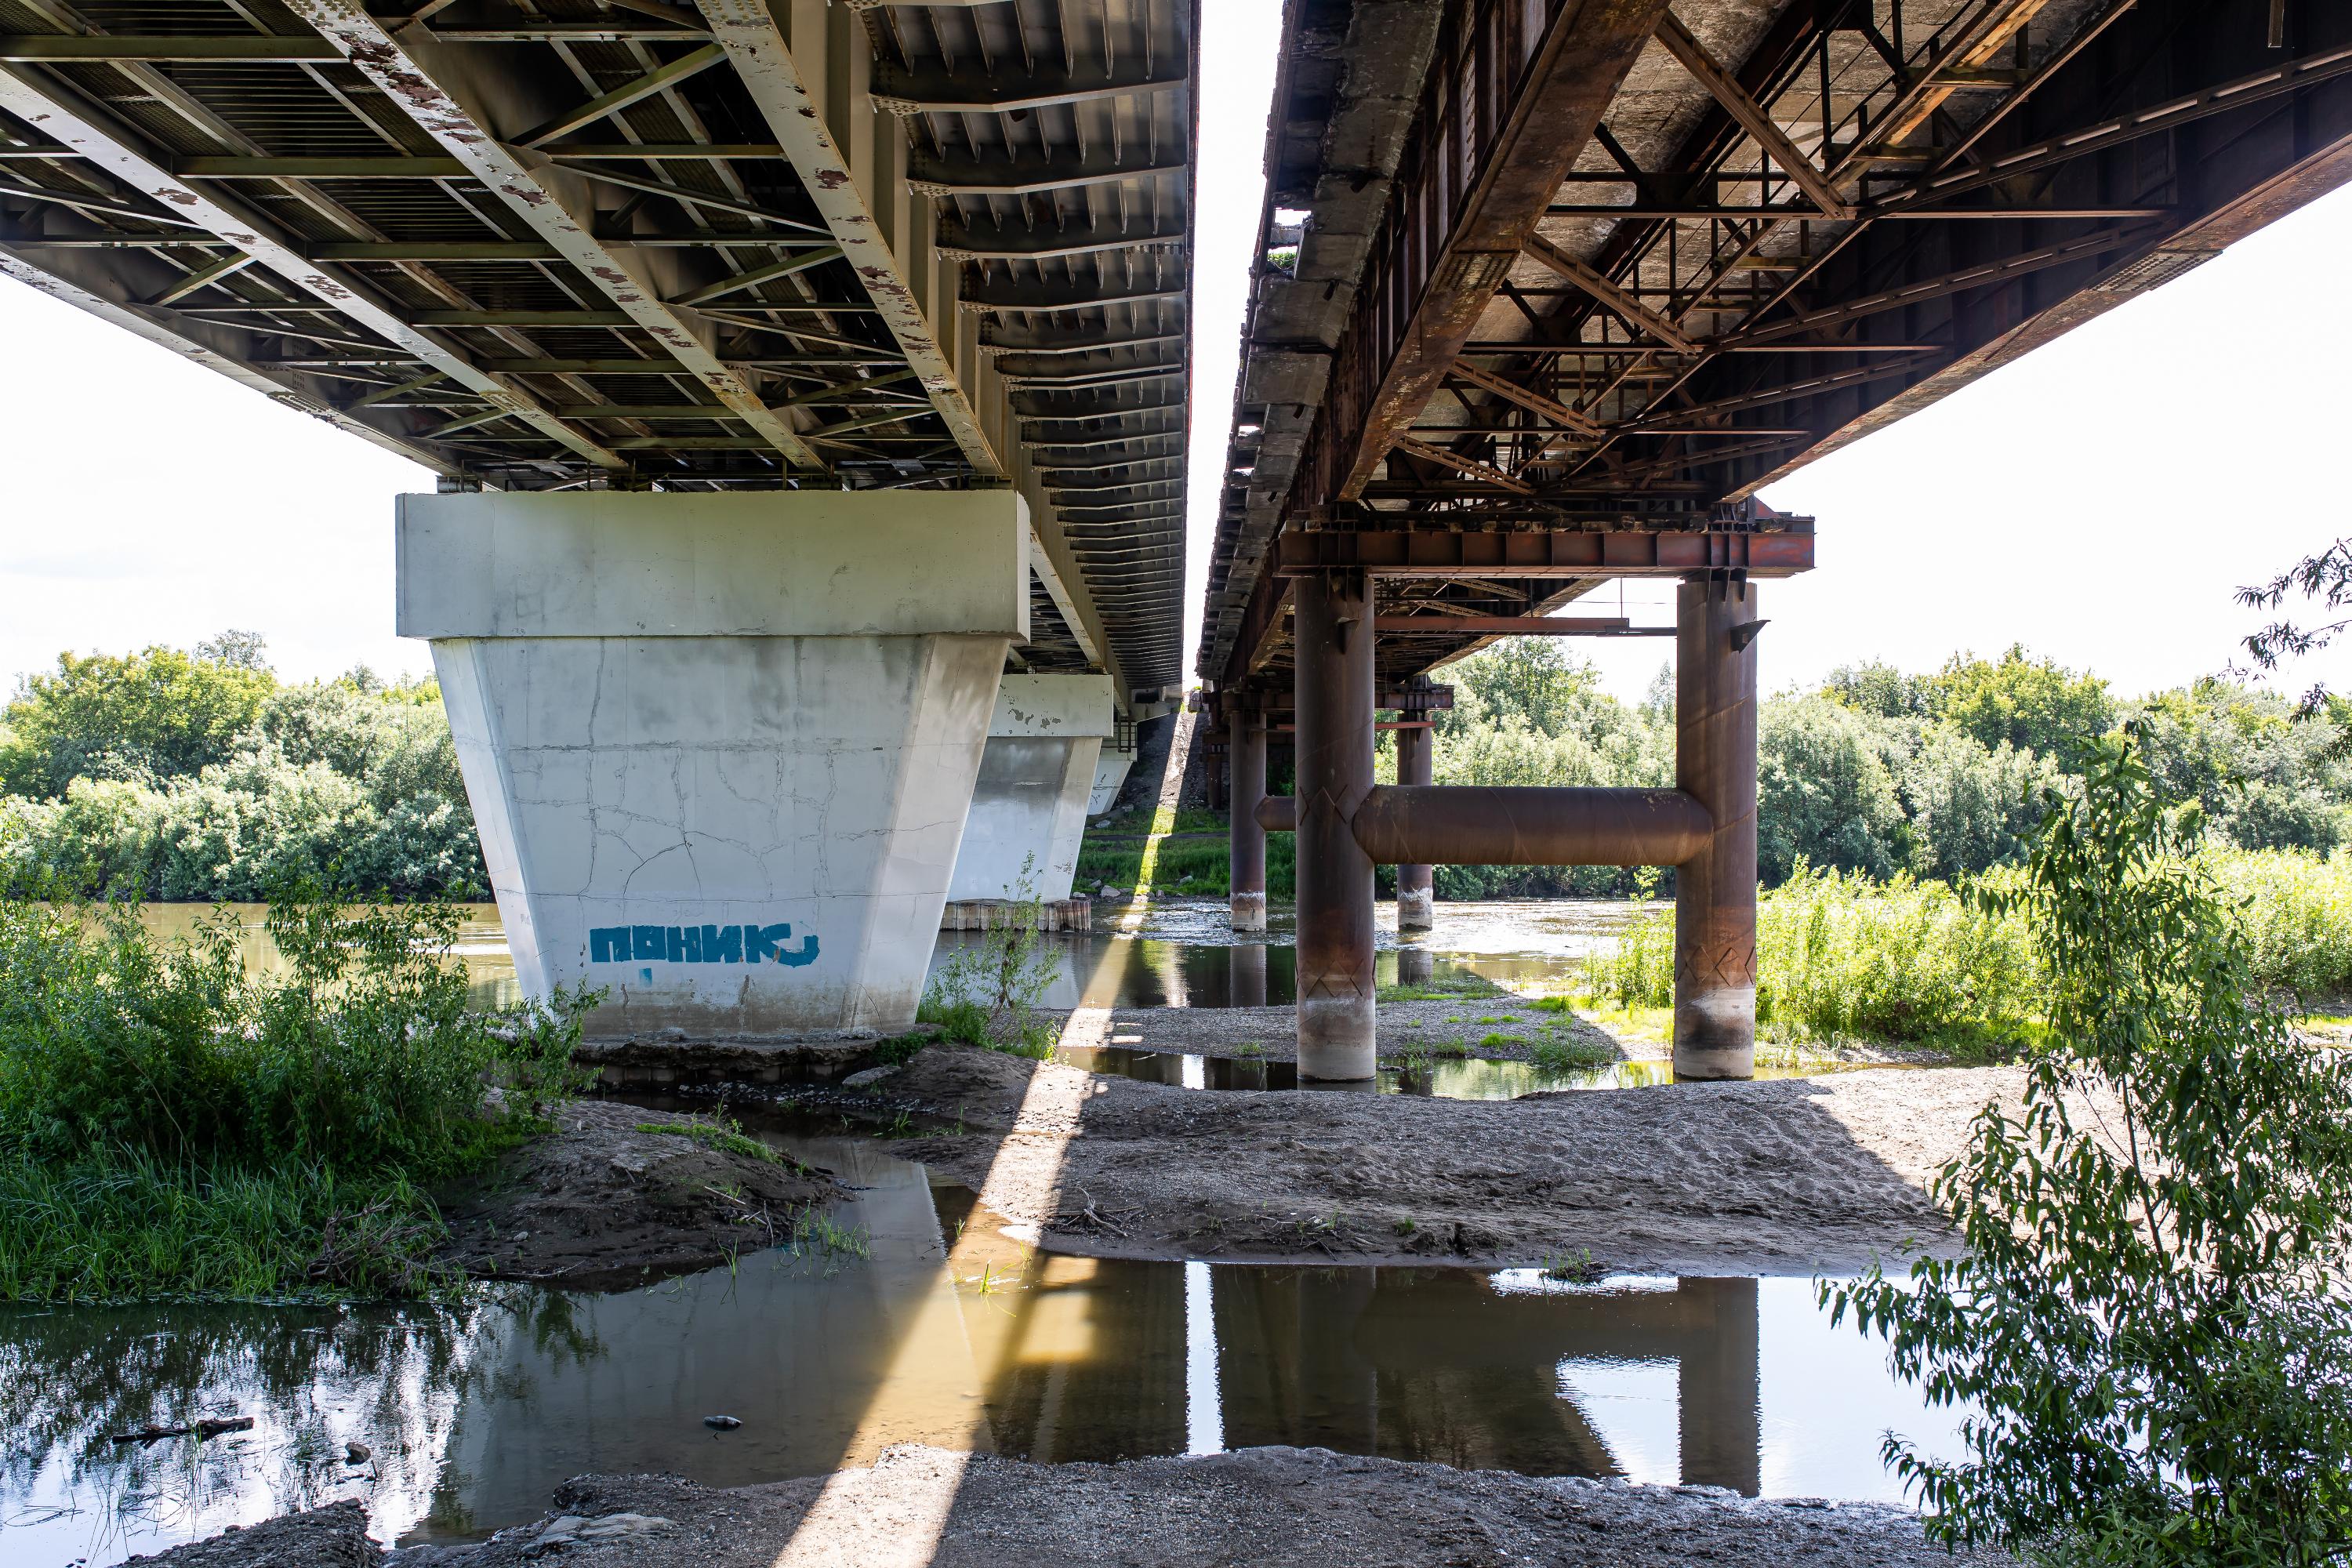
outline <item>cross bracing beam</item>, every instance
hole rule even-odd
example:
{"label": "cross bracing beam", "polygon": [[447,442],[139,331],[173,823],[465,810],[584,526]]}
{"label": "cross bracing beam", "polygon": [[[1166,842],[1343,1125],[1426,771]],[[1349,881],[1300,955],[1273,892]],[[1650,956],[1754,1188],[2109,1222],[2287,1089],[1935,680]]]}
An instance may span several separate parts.
{"label": "cross bracing beam", "polygon": [[992,325],[983,331],[980,350],[987,354],[1017,353],[1030,356],[1071,355],[1117,349],[1181,344],[1186,342],[1190,334],[1181,328],[1171,330],[1155,327],[1136,331],[1115,331],[1108,327],[1098,333],[1049,328],[1017,330]]}
{"label": "cross bracing beam", "polygon": [[782,160],[783,150],[775,143],[600,143],[558,142],[537,149],[546,157],[556,163],[621,162],[751,162]]}
{"label": "cross bracing beam", "polygon": [[718,44],[706,44],[623,85],[598,95],[577,107],[513,138],[514,145],[534,148],[583,129],[668,89],[725,60],[727,52]]}
{"label": "cross bracing beam", "polygon": [[1700,42],[1668,10],[1660,20],[1657,38],[1759,145],[1773,163],[1788,173],[1823,215],[1836,220],[1851,219],[1854,211],[1826,176],[1789,138],[1767,110],[1749,97],[1739,82],[1713,58]]}
{"label": "cross bracing beam", "polygon": [[1116,147],[1070,153],[1024,149],[1009,159],[984,159],[970,155],[917,152],[909,155],[907,180],[916,193],[935,196],[969,195],[1019,195],[1184,174],[1189,166],[1181,157],[1163,157],[1147,163],[1123,160]]}
{"label": "cross bracing beam", "polygon": [[966,278],[959,302],[967,310],[986,313],[1069,310],[1092,307],[1184,299],[1189,288],[1181,267],[1171,267],[1166,276],[1147,268],[1140,276],[1128,277],[1108,259],[1098,264],[1108,270],[1094,277],[1040,278],[1013,276],[1009,270]]}
{"label": "cross bracing beam", "polygon": [[1108,67],[1096,60],[1081,59],[1074,64],[1054,59],[1036,59],[1027,70],[994,72],[977,60],[954,68],[910,70],[893,66],[877,66],[872,89],[876,108],[891,114],[1013,112],[1103,99],[1129,97],[1185,89],[1190,76],[1180,63],[1172,67],[1130,59]]}
{"label": "cross bracing beam", "polygon": [[1149,217],[1132,223],[1110,217],[1086,218],[1051,226],[992,217],[941,223],[938,241],[941,256],[962,260],[998,259],[1040,260],[1147,247],[1181,245],[1190,237],[1187,224],[1181,216]]}
{"label": "cross bracing beam", "polygon": [[[383,30],[356,0],[290,0],[291,6],[429,136],[464,164],[507,206],[618,308],[627,324],[642,328],[688,374],[768,441],[790,466],[822,468],[824,461],[782,416],[768,408],[749,381],[721,361],[698,327],[677,315],[632,260],[597,239],[592,232],[593,210],[576,186],[567,191],[553,166],[499,142],[486,110],[465,101]],[[687,57],[699,71],[725,57],[715,44]],[[644,98],[690,73],[681,60],[663,68],[669,80],[646,88]],[[540,135],[544,140],[590,121],[574,119]],[[616,102],[591,119],[623,106]]]}
{"label": "cross bracing beam", "polygon": [[528,392],[500,381],[415,324],[362,279],[329,272],[303,255],[271,226],[223,197],[189,184],[168,171],[166,156],[148,148],[142,138],[61,86],[37,79],[27,67],[0,63],[0,108],[74,149],[90,164],[254,257],[258,264],[371,333],[485,398],[490,405],[602,467],[619,469],[627,464],[614,449],[555,417]]}

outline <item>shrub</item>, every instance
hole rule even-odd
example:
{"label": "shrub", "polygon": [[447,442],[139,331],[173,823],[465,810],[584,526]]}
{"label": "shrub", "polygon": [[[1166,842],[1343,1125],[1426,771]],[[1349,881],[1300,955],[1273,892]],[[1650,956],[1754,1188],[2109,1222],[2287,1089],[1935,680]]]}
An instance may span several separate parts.
{"label": "shrub", "polygon": [[1966,1152],[1937,1173],[1931,1191],[1958,1224],[1963,1254],[1916,1262],[1906,1283],[1874,1270],[1852,1287],[1823,1286],[1825,1302],[1890,1341],[1895,1365],[1937,1405],[1976,1407],[1961,1425],[1965,1458],[1933,1460],[1890,1435],[1885,1456],[1927,1504],[1930,1535],[1954,1546],[1989,1542],[2082,1564],[2338,1563],[2352,1548],[2352,1316],[2335,1287],[2352,1241],[2352,1058],[2304,1047],[2263,995],[2245,939],[2207,868],[2183,854],[2137,745],[2115,741],[2092,746],[2084,795],[2053,811],[2025,879],[1982,900],[1987,910],[2034,931],[2051,1030],[2031,1057],[2021,1110],[1987,1105]]}
{"label": "shrub", "polygon": [[[440,905],[346,910],[303,895],[273,904],[268,929],[288,963],[282,977],[248,977],[226,911],[167,946],[147,937],[131,909],[0,904],[0,1280],[10,1294],[37,1296],[244,1288],[272,1268],[272,1289],[319,1282],[413,1289],[417,1254],[438,1225],[420,1188],[469,1172],[541,1125],[536,1108],[577,1088],[571,1056],[588,996],[486,1014],[468,1007],[464,971],[443,961],[457,931],[457,911]],[[250,1215],[254,1257],[275,1261],[216,1270],[179,1238],[235,1229]],[[362,1232],[391,1247],[380,1268],[352,1263],[351,1238]],[[311,1279],[310,1268],[331,1251],[346,1279]],[[115,1259],[77,1278],[70,1258]]]}

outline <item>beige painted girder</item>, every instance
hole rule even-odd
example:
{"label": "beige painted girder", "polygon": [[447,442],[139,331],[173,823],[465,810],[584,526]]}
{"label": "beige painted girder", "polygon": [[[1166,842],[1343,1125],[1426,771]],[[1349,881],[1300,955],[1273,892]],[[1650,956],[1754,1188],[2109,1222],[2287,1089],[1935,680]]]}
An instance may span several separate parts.
{"label": "beige painted girder", "polygon": [[171,211],[253,256],[257,263],[387,342],[601,467],[624,468],[627,460],[589,436],[568,426],[525,392],[485,373],[458,353],[413,326],[354,279],[339,276],[307,258],[234,205],[178,178],[131,134],[106,122],[98,111],[72,104],[33,75],[30,68],[0,64],[0,106],[121,181],[162,203]]}
{"label": "beige painted girder", "polygon": [[981,475],[1004,476],[1005,467],[926,307],[951,307],[956,281],[954,267],[935,254],[929,200],[907,195],[902,174],[906,142],[898,123],[877,112],[864,87],[873,66],[862,23],[814,0],[698,0],[702,15],[891,331],[966,459]]}
{"label": "beige painted girder", "polygon": [[661,291],[617,252],[593,236],[593,211],[567,197],[563,187],[577,178],[540,156],[501,144],[484,114],[459,100],[353,0],[292,0],[292,7],[440,145],[465,163],[490,192],[520,216],[677,363],[796,468],[821,468],[825,464],[781,413],[768,407],[753,386],[721,360],[702,331],[661,298]]}

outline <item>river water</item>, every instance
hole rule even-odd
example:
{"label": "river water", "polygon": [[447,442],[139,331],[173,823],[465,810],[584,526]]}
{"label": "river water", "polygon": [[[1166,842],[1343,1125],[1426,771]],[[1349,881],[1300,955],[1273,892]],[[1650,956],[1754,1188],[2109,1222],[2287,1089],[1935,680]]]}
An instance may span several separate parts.
{"label": "river water", "polygon": [[[292,1509],[361,1497],[387,1541],[462,1541],[540,1516],[555,1484],[583,1471],[664,1470],[725,1486],[826,1473],[909,1440],[1046,1460],[1103,1460],[1286,1443],[1467,1467],[1727,1486],[1751,1495],[1895,1499],[1876,1448],[1889,1427],[1949,1453],[1955,1419],[1889,1375],[1880,1346],[1826,1321],[1804,1278],[1616,1279],[1580,1286],[1520,1269],[1324,1268],[1105,1261],[1039,1253],[1002,1234],[964,1189],[936,1186],[877,1139],[808,1138],[753,1124],[769,1142],[836,1172],[856,1189],[835,1215],[866,1253],[754,1254],[734,1267],[609,1296],[511,1289],[456,1308],[146,1307],[0,1313],[0,1563],[94,1567]],[[210,1440],[115,1445],[111,1434],[229,1413],[255,1416],[255,1429]],[[712,1415],[737,1416],[740,1430],[707,1428]]]}
{"label": "river water", "polygon": [[[875,1138],[812,1137],[793,1122],[751,1118],[760,1136],[840,1175],[852,1190],[835,1217],[853,1244],[821,1255],[757,1254],[708,1273],[609,1296],[502,1289],[452,1307],[154,1306],[95,1310],[0,1309],[0,1564],[104,1564],[291,1510],[358,1496],[387,1542],[467,1540],[540,1516],[555,1484],[583,1471],[665,1470],[722,1486],[822,1474],[908,1440],[1050,1460],[1109,1459],[1286,1443],[1469,1467],[1728,1486],[1749,1495],[1899,1499],[1877,1451],[1889,1428],[1949,1455],[1959,1413],[1926,1408],[1873,1342],[1828,1323],[1805,1278],[1555,1279],[1536,1269],[1306,1268],[1094,1260],[1039,1253],[1002,1233],[967,1190],[940,1185]],[[1228,1005],[1289,1001],[1289,935],[1237,945],[1216,900],[1190,900],[1152,910],[1133,929],[1054,939],[1061,1005]],[[1637,911],[1626,904],[1443,905],[1427,943],[1382,942],[1383,974],[1459,969],[1520,984],[1560,980]],[[1078,1064],[1207,1089],[1275,1087],[1281,1066],[1112,1049]],[[1391,1089],[1497,1098],[1554,1084],[1523,1063],[1440,1063],[1449,1086],[1397,1079]],[[456,953],[484,1001],[511,996],[515,983],[494,908],[482,907]],[[112,1434],[231,1413],[255,1417],[254,1429],[203,1441],[113,1444]],[[254,910],[247,962],[275,962]],[[163,908],[149,917],[166,931],[194,912]]]}

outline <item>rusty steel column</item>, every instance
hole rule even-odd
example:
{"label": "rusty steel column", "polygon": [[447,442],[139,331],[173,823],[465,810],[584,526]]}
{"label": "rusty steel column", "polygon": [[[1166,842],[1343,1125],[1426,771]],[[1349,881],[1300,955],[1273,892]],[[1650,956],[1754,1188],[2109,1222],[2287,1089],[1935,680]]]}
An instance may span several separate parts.
{"label": "rusty steel column", "polygon": [[1749,1079],[1754,1071],[1758,766],[1757,588],[1741,575],[1710,574],[1685,578],[1679,586],[1677,661],[1677,785],[1706,807],[1713,823],[1704,848],[1676,867],[1674,1071],[1679,1079]]}
{"label": "rusty steel column", "polygon": [[[1400,864],[1397,868],[1397,924],[1399,931],[1426,931],[1432,928],[1433,912],[1433,868],[1427,864]],[[1433,730],[1429,728],[1401,728],[1395,731],[1399,786],[1431,785],[1433,776]]]}
{"label": "rusty steel column", "polygon": [[1295,602],[1297,1061],[1301,1079],[1368,1082],[1376,1076],[1373,863],[1353,835],[1352,814],[1373,786],[1373,634],[1368,583],[1360,573],[1336,573],[1298,578]]}
{"label": "rusty steel column", "polygon": [[1263,931],[1265,928],[1265,831],[1256,818],[1258,804],[1265,796],[1266,731],[1260,717],[1236,709],[1228,718],[1230,924],[1234,931]]}

